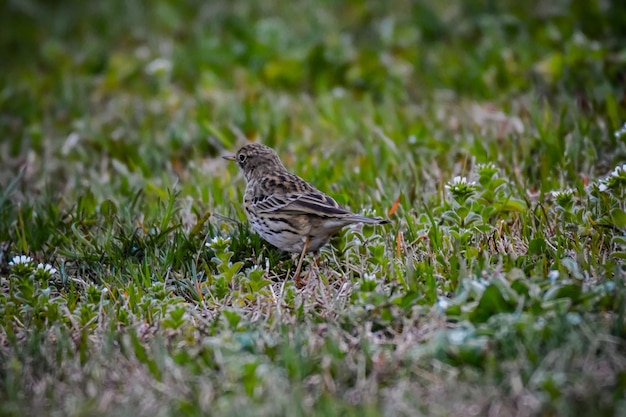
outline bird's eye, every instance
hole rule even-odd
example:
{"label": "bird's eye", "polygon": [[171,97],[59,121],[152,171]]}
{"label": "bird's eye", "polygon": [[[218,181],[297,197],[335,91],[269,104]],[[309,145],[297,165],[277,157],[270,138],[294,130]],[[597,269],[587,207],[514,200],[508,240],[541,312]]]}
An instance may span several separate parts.
{"label": "bird's eye", "polygon": [[239,164],[240,163],[244,163],[247,158],[247,156],[243,154],[240,154],[238,157]]}

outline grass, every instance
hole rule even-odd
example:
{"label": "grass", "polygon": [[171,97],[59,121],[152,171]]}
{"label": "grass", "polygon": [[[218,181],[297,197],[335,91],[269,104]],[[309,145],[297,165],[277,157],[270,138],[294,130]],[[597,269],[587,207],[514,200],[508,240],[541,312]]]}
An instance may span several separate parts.
{"label": "grass", "polygon": [[[624,415],[626,392],[626,210],[624,50],[626,8],[618,1],[497,2],[469,1],[454,5],[428,1],[354,2],[123,2],[8,2],[0,20],[0,225],[0,415],[166,415],[335,416],[496,415],[501,416]],[[323,249],[318,273],[299,291],[291,279],[296,260],[263,242],[247,225],[241,204],[244,182],[240,173],[218,156],[235,150],[249,139],[273,146],[288,167],[357,212],[387,216],[393,224],[383,228],[348,228]]]}

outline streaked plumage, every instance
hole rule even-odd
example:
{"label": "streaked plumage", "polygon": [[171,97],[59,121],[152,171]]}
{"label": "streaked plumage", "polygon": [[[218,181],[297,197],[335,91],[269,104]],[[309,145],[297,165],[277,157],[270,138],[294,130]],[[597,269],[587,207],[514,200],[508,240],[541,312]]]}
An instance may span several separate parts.
{"label": "streaked plumage", "polygon": [[385,224],[390,222],[381,218],[371,218],[354,214],[342,207],[331,197],[323,193],[301,178],[287,171],[276,153],[269,147],[255,143],[244,145],[234,156],[224,156],[225,159],[237,162],[246,180],[246,188],[244,196],[244,206],[247,217],[253,228],[265,240],[282,250],[290,252],[302,252],[296,275],[298,275],[304,253],[320,250],[341,228],[354,223]]}

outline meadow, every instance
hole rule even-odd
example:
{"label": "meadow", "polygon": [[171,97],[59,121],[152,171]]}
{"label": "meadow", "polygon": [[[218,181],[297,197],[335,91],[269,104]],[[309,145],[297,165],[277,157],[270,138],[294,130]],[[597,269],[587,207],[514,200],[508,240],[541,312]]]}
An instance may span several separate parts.
{"label": "meadow", "polygon": [[[626,416],[626,3],[617,0],[491,1],[436,2],[431,0],[351,1],[102,1],[98,2],[9,0],[0,18],[0,415],[97,416]],[[299,290],[292,279],[298,257],[273,248],[250,229],[241,204],[246,183],[236,166],[221,159],[251,140],[273,147],[288,168],[355,212],[391,219],[390,226],[345,228],[322,251],[318,268],[306,258],[307,284]]]}

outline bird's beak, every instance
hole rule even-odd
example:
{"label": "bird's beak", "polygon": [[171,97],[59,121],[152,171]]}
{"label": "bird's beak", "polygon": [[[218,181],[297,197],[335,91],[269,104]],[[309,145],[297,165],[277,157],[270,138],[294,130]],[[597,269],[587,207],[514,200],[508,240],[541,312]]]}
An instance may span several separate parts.
{"label": "bird's beak", "polygon": [[225,156],[222,156],[223,159],[230,161],[236,161],[236,155],[229,155]]}

